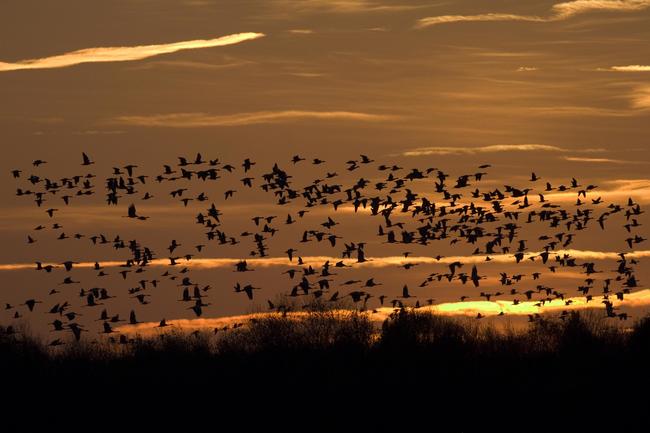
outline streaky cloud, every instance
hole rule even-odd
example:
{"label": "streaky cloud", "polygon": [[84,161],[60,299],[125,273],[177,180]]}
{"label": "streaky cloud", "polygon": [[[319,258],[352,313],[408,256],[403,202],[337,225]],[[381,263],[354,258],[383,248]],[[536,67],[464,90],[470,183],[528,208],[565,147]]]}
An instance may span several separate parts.
{"label": "streaky cloud", "polygon": [[[624,200],[628,198],[634,198],[634,200],[645,203],[650,202],[650,179],[616,179],[605,181],[604,189],[598,189],[591,193],[608,200]],[[547,199],[554,201],[564,201],[569,202],[577,200],[574,192],[552,192],[544,195]]]}
{"label": "streaky cloud", "polygon": [[22,70],[60,68],[68,67],[84,63],[111,62],[136,61],[159,55],[172,53],[184,50],[207,48],[231,45],[263,37],[266,34],[260,33],[247,32],[228,35],[213,39],[185,41],[165,44],[124,47],[104,47],[88,48],[48,57],[18,61],[12,63],[0,62],[0,72]]}
{"label": "streaky cloud", "polygon": [[459,147],[439,146],[420,148],[404,152],[402,156],[448,155],[469,155],[481,153],[489,153],[504,152],[519,151],[523,152],[530,151],[561,152],[565,152],[569,150],[557,146],[541,144],[498,144],[476,147]]}
{"label": "streaky cloud", "polygon": [[314,32],[313,30],[309,29],[292,29],[288,30],[288,33],[302,35],[313,34]]}
{"label": "streaky cloud", "polygon": [[253,64],[256,63],[251,61],[235,61],[226,63],[216,64],[192,61],[182,61],[176,60],[166,61],[163,60],[159,61],[153,61],[144,63],[130,68],[133,70],[142,70],[151,69],[159,67],[192,69],[197,70],[218,70],[235,68]]}
{"label": "streaky cloud", "polygon": [[574,162],[597,163],[625,164],[633,164],[642,163],[639,161],[630,161],[617,159],[605,158],[595,158],[583,157],[565,156],[563,160]]}
{"label": "streaky cloud", "polygon": [[[457,302],[440,304],[426,308],[437,314],[474,316],[478,313],[488,316],[503,313],[507,315],[525,315],[540,314],[573,310],[581,310],[593,308],[602,308],[602,303],[606,298],[602,296],[595,296],[590,300],[579,296],[566,299],[555,299],[541,304],[537,301],[526,301],[515,304],[514,302],[505,300]],[[650,305],[650,289],[644,289],[625,295],[624,300],[613,300],[610,296],[609,300],[616,308],[625,307],[642,307]]]}
{"label": "streaky cloud", "polygon": [[293,121],[314,119],[321,120],[345,120],[369,122],[374,122],[396,120],[400,116],[347,111],[314,111],[292,110],[282,110],[280,111],[265,111],[218,115],[212,115],[204,113],[179,113],[138,116],[120,116],[114,119],[116,123],[135,126],[156,127],[190,128],[197,127],[220,127],[239,126],[255,124],[280,123]]}
{"label": "streaky cloud", "polygon": [[650,72],[650,65],[628,65],[624,66],[613,66],[608,69],[612,71],[623,72]]}
{"label": "streaky cloud", "polygon": [[292,0],[272,0],[268,2],[273,6],[284,11],[292,10],[297,13],[339,13],[343,14],[352,13],[387,12],[397,12],[430,7],[426,5],[383,4],[373,0],[302,0],[298,1]]}
{"label": "streaky cloud", "polygon": [[[369,257],[366,262],[358,263],[353,259],[344,259],[332,256],[308,256],[302,257],[304,264],[321,264],[327,261],[334,263],[341,261],[345,264],[358,267],[380,268],[404,265],[406,263],[429,264],[449,264],[459,261],[466,263],[484,263],[488,265],[492,263],[515,263],[516,259],[513,254],[500,254],[490,255],[490,261],[486,261],[488,256],[479,254],[466,256],[446,256],[439,259],[435,257],[423,256],[408,257],[400,256]],[[562,255],[566,254],[577,259],[602,260],[616,260],[620,258],[618,252],[566,249],[552,251],[552,255]],[[196,258],[182,263],[184,267],[205,269],[234,267],[242,259],[236,258]],[[251,258],[245,260],[251,268],[260,267],[291,267],[295,264],[290,262],[286,256],[279,257]],[[0,264],[0,271],[9,271],[35,269],[35,263],[16,263],[12,264]],[[626,253],[628,258],[639,258],[650,257],[650,250],[639,250]],[[169,259],[154,259],[147,265],[154,267],[164,267],[169,266]],[[117,267],[123,267],[124,261],[100,261],[101,266],[106,268]],[[75,264],[75,268],[93,269],[96,263],[88,261]],[[543,251],[524,253],[525,259],[537,256]],[[56,263],[42,263],[43,266],[51,265],[57,268],[62,267]]]}
{"label": "streaky cloud", "polygon": [[632,96],[632,103],[635,108],[644,110],[646,109],[650,109],[650,85],[644,86],[637,88]]}
{"label": "streaky cloud", "polygon": [[[640,111],[621,108],[610,108],[587,106],[549,106],[531,107],[526,110],[537,115],[551,117],[571,117],[575,116],[588,117],[632,117],[645,114]],[[633,108],[642,108],[636,106]]]}
{"label": "streaky cloud", "polygon": [[636,11],[645,9],[650,7],[650,0],[573,0],[575,1],[564,2],[556,4],[551,8],[555,15],[552,18],[556,20],[565,19],[572,17],[579,14],[595,11]]}
{"label": "streaky cloud", "polygon": [[435,16],[422,18],[417,21],[416,28],[423,28],[441,24],[455,23],[460,22],[479,22],[502,21],[518,21],[541,22],[547,21],[543,18],[534,16],[498,13],[485,13],[487,14],[469,15],[449,15]]}
{"label": "streaky cloud", "polygon": [[532,67],[522,66],[516,69],[517,72],[532,72],[537,71],[540,69],[536,67]]}
{"label": "streaky cloud", "polygon": [[619,12],[629,12],[642,10],[650,7],[650,0],[575,0],[573,1],[558,3],[552,6],[551,12],[548,16],[544,17],[532,15],[525,15],[502,13],[488,13],[472,15],[450,15],[434,16],[422,18],[417,21],[415,27],[422,28],[443,24],[462,22],[518,21],[531,22],[547,22],[562,21],[584,13],[599,11]]}

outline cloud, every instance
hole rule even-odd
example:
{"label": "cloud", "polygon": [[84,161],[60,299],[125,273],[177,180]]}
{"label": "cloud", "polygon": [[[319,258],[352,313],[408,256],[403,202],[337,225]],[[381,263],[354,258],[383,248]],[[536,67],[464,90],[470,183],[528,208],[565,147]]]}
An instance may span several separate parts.
{"label": "cloud", "polygon": [[575,162],[598,163],[626,164],[630,164],[643,163],[638,161],[630,161],[614,159],[606,158],[599,158],[577,157],[566,156],[563,158],[567,161]]}
{"label": "cloud", "polygon": [[[537,301],[524,301],[515,305],[512,301],[503,300],[491,301],[471,301],[443,303],[419,308],[420,311],[428,311],[435,314],[450,316],[475,316],[479,313],[485,316],[495,316],[501,313],[512,316],[520,316],[596,308],[602,309],[603,296],[594,296],[591,301],[587,301],[585,297],[574,297],[549,301],[540,306]],[[126,325],[114,328],[118,332],[145,337],[164,332],[190,332],[198,330],[210,330],[238,323],[244,323],[257,319],[275,316],[279,313],[256,313],[244,315],[215,318],[181,319],[166,321],[173,326],[164,330],[157,328],[158,322],[148,322],[135,325]],[[650,289],[644,289],[625,295],[623,300],[608,298],[615,308],[625,307],[630,308],[644,307],[650,305]],[[395,310],[391,308],[384,307],[364,312],[372,322],[380,323],[387,319]],[[285,316],[290,319],[299,320],[306,317],[308,313],[304,312],[290,312]],[[336,310],[332,312],[344,316],[351,312],[347,310]]]}
{"label": "cloud", "polygon": [[265,36],[263,33],[255,33],[249,32],[229,35],[207,40],[195,40],[164,44],[126,47],[100,47],[83,49],[59,55],[44,58],[24,60],[13,63],[0,62],[0,72],[9,71],[33,69],[62,68],[84,63],[133,61],[164,54],[173,53],[178,51],[223,46],[235,44]]}
{"label": "cloud", "polygon": [[[247,322],[256,318],[260,318],[271,315],[271,313],[260,313],[256,314],[250,314],[217,318],[178,319],[174,320],[168,320],[165,322],[172,325],[164,330],[158,328],[159,322],[145,322],[134,325],[125,325],[113,328],[117,332],[132,335],[138,335],[144,337],[155,335],[162,332],[178,332],[176,331],[190,332],[198,330],[211,330],[215,328],[222,328],[237,323]],[[306,313],[298,312],[300,313],[290,313],[292,317],[305,317]]]}
{"label": "cloud", "polygon": [[288,74],[293,76],[307,78],[317,78],[325,76],[327,74],[312,72],[289,72]]}
{"label": "cloud", "polygon": [[71,134],[76,135],[116,135],[125,134],[126,132],[127,131],[117,130],[84,130],[82,131],[76,131]]}
{"label": "cloud", "polygon": [[636,89],[635,93],[632,96],[632,103],[635,108],[642,109],[646,109],[650,108],[650,86],[644,86]]}
{"label": "cloud", "polygon": [[[513,254],[490,254],[491,262],[486,262],[486,255],[455,256],[445,256],[439,260],[434,257],[422,256],[417,256],[405,258],[401,256],[369,257],[367,262],[356,264],[356,260],[330,256],[308,256],[302,257],[305,265],[321,265],[327,261],[331,263],[342,261],[347,265],[358,267],[380,268],[401,266],[406,263],[421,264],[449,264],[459,261],[465,263],[485,264],[496,263],[505,263],[510,264],[516,262]],[[242,259],[239,258],[196,258],[188,261],[178,260],[178,264],[183,267],[203,269],[232,268]],[[551,256],[567,254],[576,259],[595,260],[619,260],[619,252],[566,249],[551,252]],[[286,256],[279,257],[253,258],[245,259],[252,270],[258,267],[289,267],[296,266],[295,262],[290,262]],[[6,271],[35,269],[35,263],[16,263],[12,264],[0,264],[0,271]],[[643,258],[650,257],[650,250],[640,250],[626,253],[627,258]],[[124,261],[99,261],[103,268],[120,267],[124,266]],[[157,267],[164,267],[169,266],[169,259],[153,259],[148,266]],[[74,265],[74,268],[93,268],[96,262],[81,262]],[[524,259],[540,255],[541,251],[524,253]],[[43,263],[43,266],[50,265],[61,268],[62,265],[55,263]]]}
{"label": "cloud", "polygon": [[558,3],[552,6],[550,15],[543,17],[531,15],[523,15],[503,13],[489,13],[473,15],[449,15],[426,17],[418,20],[415,26],[417,28],[423,28],[441,24],[461,22],[517,21],[532,22],[547,22],[562,21],[583,13],[598,11],[616,11],[627,12],[643,10],[650,7],[650,0],[576,0],[567,2]]}
{"label": "cloud", "polygon": [[542,22],[547,20],[540,17],[511,14],[493,13],[485,13],[487,14],[469,15],[451,15],[435,16],[422,18],[417,21],[416,28],[423,28],[441,24],[461,22],[478,22],[501,21],[523,21]]}
{"label": "cloud", "polygon": [[399,116],[346,111],[318,111],[284,110],[282,111],[266,111],[219,115],[213,115],[202,113],[180,113],[140,116],[121,116],[114,119],[116,123],[136,126],[186,128],[200,127],[243,126],[242,125],[276,123],[313,119],[324,120],[347,120],[369,122],[396,120]]}
{"label": "cloud", "polygon": [[547,151],[564,152],[569,150],[557,146],[538,144],[499,144],[476,147],[455,147],[439,146],[420,148],[404,152],[403,156],[445,155],[462,155],[482,153],[510,152],[515,151]]}
{"label": "cloud", "polygon": [[309,29],[291,29],[287,31],[292,34],[297,34],[302,35],[313,34],[314,32],[313,30]]}
{"label": "cloud", "polygon": [[610,197],[619,197],[623,199],[631,197],[638,201],[642,201],[646,202],[650,201],[650,179],[617,179],[615,180],[605,182],[613,186],[611,190],[606,191]]}
{"label": "cloud", "polygon": [[548,20],[561,20],[569,18],[579,14],[596,11],[636,11],[645,9],[650,7],[650,0],[575,0],[554,5],[552,8],[554,15]]}
{"label": "cloud", "polygon": [[535,115],[554,117],[562,117],[566,116],[570,117],[575,116],[608,117],[629,117],[641,115],[644,112],[625,109],[608,108],[585,106],[544,106],[540,107],[531,107],[526,109]]}
{"label": "cloud", "polygon": [[[467,315],[474,316],[479,312],[484,315],[496,315],[502,312],[507,315],[525,315],[595,308],[602,308],[603,296],[594,296],[590,302],[584,297],[572,297],[564,300],[556,299],[539,306],[537,301],[524,301],[516,305],[511,301],[502,300],[492,301],[477,301],[446,303],[427,307],[436,314],[457,315]],[[625,296],[623,301],[615,300],[611,296],[609,300],[617,307],[640,307],[650,305],[650,290],[644,289]]]}
{"label": "cloud", "polygon": [[536,67],[530,67],[522,66],[516,69],[517,72],[528,72],[537,71],[540,69]]}
{"label": "cloud", "polygon": [[175,60],[173,61],[153,61],[145,63],[132,67],[133,70],[143,70],[152,69],[158,67],[181,68],[200,70],[217,70],[235,68],[253,64],[256,63],[251,61],[236,61],[218,64],[190,61],[183,61]]}
{"label": "cloud", "polygon": [[624,66],[613,66],[608,69],[610,70],[620,72],[650,72],[650,66],[646,65],[628,65]]}
{"label": "cloud", "polygon": [[376,12],[391,12],[404,11],[423,8],[428,6],[416,5],[396,5],[382,4],[373,0],[302,0],[297,2],[294,0],[272,0],[271,4],[278,9],[283,11],[292,10],[298,13],[353,13]]}
{"label": "cloud", "polygon": [[[627,200],[628,196],[636,201],[645,203],[650,202],[650,179],[616,179],[614,180],[604,181],[603,189],[599,188],[586,195],[591,198],[600,196],[605,200]],[[554,192],[545,194],[545,198],[552,201],[575,202],[577,195],[575,191],[570,192]]]}

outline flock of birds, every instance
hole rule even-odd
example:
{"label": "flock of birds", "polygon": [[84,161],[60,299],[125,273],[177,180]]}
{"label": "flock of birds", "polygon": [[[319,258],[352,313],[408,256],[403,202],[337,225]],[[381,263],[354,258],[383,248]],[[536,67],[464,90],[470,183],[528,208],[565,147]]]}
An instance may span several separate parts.
{"label": "flock of birds", "polygon": [[[478,187],[491,165],[481,165],[474,173],[464,174],[451,181],[450,174],[434,167],[405,169],[396,165],[379,165],[365,154],[345,164],[350,180],[347,186],[337,172],[324,170],[322,176],[303,186],[295,186],[294,178],[277,163],[267,172],[255,175],[257,163],[247,158],[238,167],[213,159],[179,157],[177,162],[165,165],[160,173],[150,178],[134,164],[113,168],[112,173],[102,181],[107,206],[124,206],[124,218],[143,222],[151,218],[138,210],[139,203],[156,199],[148,187],[153,183],[167,189],[170,198],[186,208],[191,201],[204,203],[204,209],[194,219],[204,232],[205,243],[187,248],[176,239],[170,241],[163,256],[138,240],[97,233],[67,234],[56,218],[68,207],[100,192],[100,182],[90,168],[96,163],[83,152],[79,169],[65,178],[51,179],[38,173],[45,160],[33,160],[31,172],[15,169],[11,176],[21,184],[15,195],[35,202],[49,222],[36,226],[27,237],[27,244],[37,244],[41,231],[53,231],[57,240],[86,239],[95,247],[107,245],[128,256],[116,270],[131,287],[127,290],[134,303],[127,324],[139,324],[135,309],[153,303],[158,286],[170,279],[180,291],[180,300],[199,317],[211,304],[206,301],[211,288],[190,278],[191,267],[182,266],[201,254],[207,246],[251,245],[250,258],[268,258],[272,240],[281,227],[305,224],[304,215],[318,207],[326,210],[324,221],[315,227],[306,227],[286,253],[290,286],[282,300],[267,300],[269,309],[285,314],[293,307],[286,300],[303,296],[305,309],[318,302],[335,303],[348,298],[361,309],[366,309],[374,297],[377,307],[390,304],[394,308],[419,307],[435,300],[417,295],[404,284],[400,296],[391,297],[379,291],[384,285],[375,278],[338,281],[333,277],[371,259],[365,255],[369,242],[347,241],[337,234],[336,212],[346,207],[379,219],[376,245],[393,244],[408,248],[429,247],[427,255],[441,261],[443,256],[430,254],[436,243],[465,244],[488,263],[497,255],[511,256],[513,263],[541,263],[545,272],[555,273],[560,269],[580,270],[586,277],[576,290],[589,301],[600,288],[607,317],[628,318],[626,313],[617,312],[610,297],[621,299],[639,285],[633,268],[639,261],[626,257],[645,239],[636,232],[642,207],[630,198],[624,203],[605,203],[601,197],[593,198],[597,185],[583,185],[574,178],[565,184],[552,185],[533,173],[525,185],[490,189]],[[72,275],[78,262],[69,259],[61,263],[36,263],[35,271],[49,273],[60,267],[67,274],[50,296],[74,286],[78,300],[73,296],[45,310],[55,318],[51,323],[54,332],[71,332],[77,341],[88,328],[78,322],[80,307],[97,308],[102,334],[113,334],[121,316],[107,311],[116,290],[93,286],[97,283],[76,281]],[[582,262],[562,251],[571,245],[579,234],[596,223],[602,231],[617,214],[621,215],[627,237],[621,241],[629,251],[621,252],[612,277],[598,280],[603,285],[597,289],[595,274],[602,273],[593,262]],[[252,216],[249,230],[237,235],[225,231],[219,204],[235,200],[240,193],[235,184],[244,189],[257,188],[271,196],[277,208],[286,207],[286,218],[275,215]],[[540,280],[541,271],[530,275],[499,273],[500,291],[479,293],[487,300],[510,295],[514,304],[534,300],[538,306],[559,298],[569,304],[568,292],[540,284],[525,291],[519,288],[522,281]],[[469,283],[477,289],[485,278],[475,265],[465,273],[467,263],[453,261],[441,272],[429,273],[416,290],[435,284]],[[341,250],[339,261],[328,261],[317,267],[303,263],[296,245],[314,243]],[[31,312],[47,299],[28,299],[20,305],[5,304],[15,320]],[[318,158],[308,159],[296,155],[284,165],[312,165],[309,172],[320,170],[326,162]],[[234,292],[251,300],[261,288],[245,281],[234,286]],[[544,232],[537,237],[537,249],[521,236],[527,225]],[[252,265],[243,258],[233,267],[243,280]],[[168,270],[154,276],[153,260],[168,260]],[[211,182],[229,183],[221,198],[213,198],[216,189],[207,184]],[[107,267],[95,262],[96,281],[114,272]],[[405,250],[401,267],[407,271],[419,264],[408,260],[414,254]],[[575,195],[570,201],[549,199],[558,193]],[[372,170],[371,180],[355,176],[357,170]],[[191,186],[201,184],[201,193],[191,192]],[[64,344],[63,338],[55,338],[50,345]],[[123,334],[111,341],[129,342]],[[159,328],[172,325],[162,318]],[[429,195],[413,191],[425,189]],[[460,301],[471,298],[464,293]]]}

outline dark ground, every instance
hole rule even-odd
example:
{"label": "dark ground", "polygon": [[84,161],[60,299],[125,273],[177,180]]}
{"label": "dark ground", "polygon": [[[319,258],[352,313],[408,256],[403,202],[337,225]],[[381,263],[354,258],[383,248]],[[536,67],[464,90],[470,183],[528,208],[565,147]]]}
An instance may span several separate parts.
{"label": "dark ground", "polygon": [[559,431],[649,431],[648,401],[650,346],[650,318],[642,319],[627,330],[593,314],[573,314],[563,320],[543,317],[524,332],[505,332],[424,313],[402,312],[385,323],[379,335],[363,316],[353,313],[343,318],[323,311],[298,322],[280,317],[261,320],[216,338],[209,334],[166,334],[163,338],[132,341],[126,345],[81,343],[49,348],[18,333],[0,338],[1,367],[5,400],[0,411],[8,431],[31,431],[43,423],[52,431],[154,430],[258,431],[262,430],[335,431],[389,429],[399,431]]}

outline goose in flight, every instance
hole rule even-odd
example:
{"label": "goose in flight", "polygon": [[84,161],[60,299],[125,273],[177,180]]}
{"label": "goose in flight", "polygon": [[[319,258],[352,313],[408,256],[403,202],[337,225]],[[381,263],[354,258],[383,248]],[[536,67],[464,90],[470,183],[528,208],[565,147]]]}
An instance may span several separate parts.
{"label": "goose in flight", "polygon": [[156,327],[158,328],[162,328],[170,326],[172,326],[173,325],[166,322],[166,319],[163,318]]}
{"label": "goose in flight", "polygon": [[103,332],[101,333],[108,334],[116,332],[108,322],[103,322]]}
{"label": "goose in flight", "polygon": [[142,323],[137,320],[135,311],[133,310],[131,310],[129,317],[129,324],[131,325],[135,325],[139,323]]}
{"label": "goose in flight", "polygon": [[22,305],[27,306],[30,312],[33,312],[36,304],[38,303],[42,303],[42,301],[40,301],[33,299],[27,299],[23,304],[19,304]]}
{"label": "goose in flight", "polygon": [[413,297],[409,292],[408,286],[405,284],[402,289],[402,294],[401,298],[406,299]]}
{"label": "goose in flight", "polygon": [[67,326],[71,331],[76,341],[80,341],[82,333],[82,332],[86,331],[86,330],[76,323],[71,323]]}
{"label": "goose in flight", "polygon": [[474,265],[472,269],[471,276],[471,280],[473,283],[475,287],[479,287],[479,280],[483,279],[485,277],[479,276],[478,271],[476,266]]}
{"label": "goose in flight", "polygon": [[88,166],[94,164],[86,153],[82,152],[82,157],[83,161],[82,165],[84,166]]}
{"label": "goose in flight", "polygon": [[131,204],[128,209],[128,212],[127,217],[132,219],[145,220],[149,218],[148,216],[141,216],[137,215],[137,212],[135,204]]}
{"label": "goose in flight", "polygon": [[248,158],[246,158],[243,163],[242,166],[244,168],[244,172],[248,172],[252,167],[252,166],[256,164],[257,163],[253,162]]}
{"label": "goose in flight", "polygon": [[298,251],[292,248],[288,248],[285,253],[288,255],[288,258],[291,263],[293,260],[293,254]]}
{"label": "goose in flight", "polygon": [[253,287],[253,286],[249,284],[245,286],[241,289],[241,290],[246,293],[246,294],[249,299],[249,300],[253,300],[253,290],[260,290],[260,288]]}

